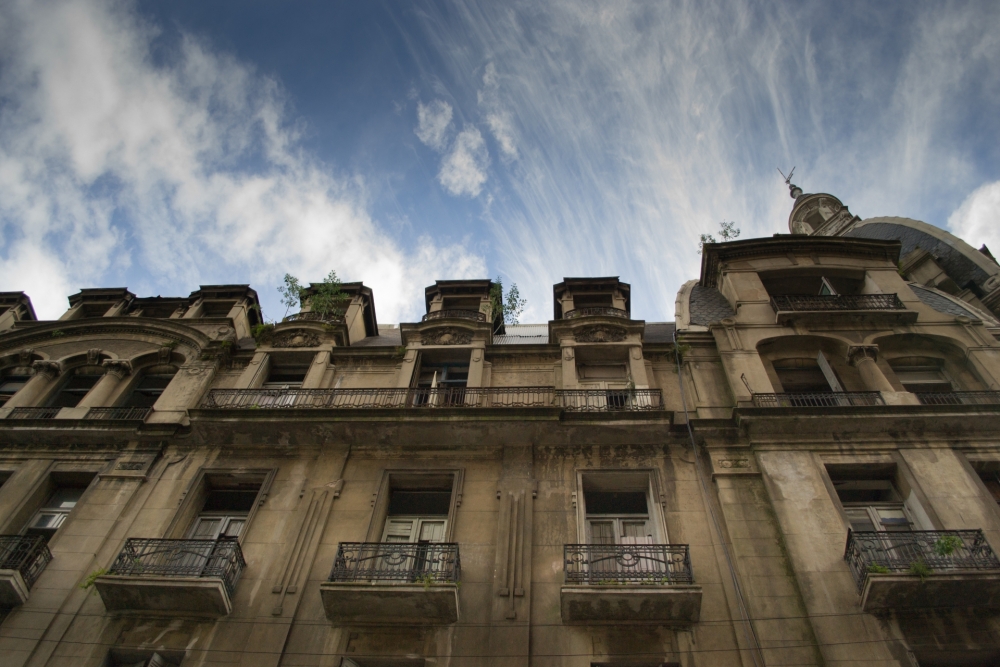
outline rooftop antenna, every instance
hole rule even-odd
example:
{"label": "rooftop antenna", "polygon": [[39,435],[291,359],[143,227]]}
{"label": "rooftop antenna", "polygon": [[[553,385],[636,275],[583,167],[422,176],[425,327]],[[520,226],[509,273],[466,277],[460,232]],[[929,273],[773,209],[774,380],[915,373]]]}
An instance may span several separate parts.
{"label": "rooftop antenna", "polygon": [[793,167],[786,176],[779,168],[777,169],[784,179],[785,184],[789,186],[790,195],[793,199],[797,199],[803,192],[799,187],[791,183],[791,180],[793,176],[795,167]]}

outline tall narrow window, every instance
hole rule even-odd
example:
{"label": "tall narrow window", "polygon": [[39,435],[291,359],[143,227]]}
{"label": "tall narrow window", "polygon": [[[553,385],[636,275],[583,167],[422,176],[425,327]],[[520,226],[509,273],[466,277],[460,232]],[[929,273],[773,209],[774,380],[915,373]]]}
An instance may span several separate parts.
{"label": "tall narrow window", "polygon": [[87,367],[75,370],[48,402],[48,407],[76,407],[86,394],[91,390],[104,374],[103,369],[98,367]]}
{"label": "tall narrow window", "polygon": [[835,490],[853,530],[857,532],[885,531],[889,532],[912,531],[913,523],[904,505],[903,499],[893,480],[893,471],[874,469],[865,474],[865,470],[840,470],[827,468]]}
{"label": "tall narrow window", "polygon": [[622,544],[653,544],[653,536],[650,526],[646,493],[641,491],[621,492],[595,491],[584,491],[589,543],[605,545]]}
{"label": "tall narrow window", "polygon": [[467,385],[469,370],[468,363],[463,364],[422,364],[416,387],[421,390],[415,393],[413,400],[415,406],[426,405],[435,406],[459,405],[465,402],[465,389]]}
{"label": "tall narrow window", "polygon": [[138,382],[134,387],[122,405],[125,407],[152,407],[162,394],[170,382],[174,378],[173,374],[157,373],[146,373]]}
{"label": "tall narrow window", "polygon": [[220,538],[239,538],[242,534],[260,488],[244,489],[223,489],[209,489],[202,509],[191,526],[188,537],[192,539],[213,540]]}
{"label": "tall narrow window", "polygon": [[30,520],[24,531],[27,535],[42,535],[47,542],[63,524],[76,505],[87,487],[79,486],[61,486],[56,488],[45,503]]}
{"label": "tall narrow window", "polygon": [[811,358],[794,358],[773,361],[775,372],[785,393],[828,393],[834,391],[817,359]]}
{"label": "tall narrow window", "polygon": [[424,543],[440,543],[445,541],[447,521],[451,503],[451,488],[445,490],[423,489],[408,490],[404,489],[391,489],[388,510],[383,537],[383,542]]}
{"label": "tall narrow window", "polygon": [[31,376],[24,374],[13,374],[0,377],[0,408],[18,391],[30,380]]}

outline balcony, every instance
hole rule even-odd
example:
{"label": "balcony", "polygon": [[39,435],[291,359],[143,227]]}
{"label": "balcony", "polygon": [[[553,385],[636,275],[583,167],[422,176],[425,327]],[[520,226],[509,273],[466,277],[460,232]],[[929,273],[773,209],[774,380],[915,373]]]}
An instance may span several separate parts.
{"label": "balcony", "polygon": [[118,408],[90,408],[84,418],[88,420],[142,421],[146,419],[152,408],[124,407]]}
{"label": "balcony", "polygon": [[885,405],[883,398],[879,392],[806,392],[801,393],[756,393],[752,395],[753,406],[759,408],[793,408],[878,406]]}
{"label": "balcony", "polygon": [[487,408],[559,408],[572,412],[629,412],[663,410],[662,397],[659,389],[613,390],[557,390],[552,387],[446,387],[439,388],[307,389],[214,389],[209,392],[201,407],[207,409],[413,409],[458,408],[464,409]]}
{"label": "balcony", "polygon": [[611,307],[584,307],[564,312],[563,319],[575,319],[583,317],[612,317],[616,318],[629,319],[629,314],[624,310]]}
{"label": "balcony", "polygon": [[561,614],[564,622],[589,624],[620,623],[689,624],[699,621],[702,589],[694,584],[688,545],[588,545],[574,544],[564,546],[565,585],[561,588]]}
{"label": "balcony", "polygon": [[25,420],[44,419],[55,419],[62,408],[57,407],[18,407],[13,409],[6,419],[21,419]]}
{"label": "balcony", "polygon": [[442,309],[444,310],[432,311],[424,315],[420,321],[425,322],[435,320],[452,318],[469,320],[477,322],[487,322],[486,314],[482,312],[472,310],[456,309]]}
{"label": "balcony", "polygon": [[321,583],[320,592],[328,619],[336,623],[349,624],[363,623],[452,624],[459,620],[458,588],[461,570],[458,545],[453,543],[425,544],[399,543],[340,543],[329,581]]}
{"label": "balcony", "polygon": [[1000,391],[963,391],[961,392],[919,392],[915,394],[922,405],[1000,405]]}
{"label": "balcony", "polygon": [[917,312],[908,310],[896,294],[861,294],[857,295],[779,295],[771,297],[771,304],[776,314],[776,321],[783,324],[793,321],[820,323],[841,315],[850,314],[868,320],[880,322],[911,322],[916,320]]}
{"label": "balcony", "polygon": [[94,584],[109,612],[182,616],[222,617],[230,614],[236,585],[246,565],[239,543],[235,538],[222,538],[215,540],[190,540],[130,538],[107,574],[97,578]]}
{"label": "balcony", "polygon": [[849,532],[844,557],[849,566],[861,596],[861,606],[864,611],[913,610],[949,607],[971,607],[1000,608],[1000,561],[989,546],[981,530],[956,530],[951,531],[879,532]]}
{"label": "balcony", "polygon": [[663,409],[661,392],[657,389],[608,389],[606,390],[560,390],[556,392],[557,405],[567,411],[574,412],[634,412],[655,411]]}
{"label": "balcony", "polygon": [[290,322],[305,322],[334,323],[339,323],[344,321],[344,316],[343,312],[337,313],[331,313],[324,315],[317,312],[300,312],[284,317],[281,323]]}
{"label": "balcony", "polygon": [[47,546],[43,536],[8,535],[0,535],[0,608],[11,608],[22,604],[27,601],[30,589],[53,556]]}

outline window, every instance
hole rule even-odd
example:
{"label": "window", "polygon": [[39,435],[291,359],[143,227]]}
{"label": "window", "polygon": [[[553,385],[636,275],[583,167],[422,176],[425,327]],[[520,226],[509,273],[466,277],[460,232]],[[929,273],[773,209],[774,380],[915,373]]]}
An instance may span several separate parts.
{"label": "window", "polygon": [[31,376],[29,375],[12,374],[0,378],[0,408],[18,391],[30,380]]}
{"label": "window", "polygon": [[821,282],[818,294],[824,296],[828,296],[837,295],[837,292],[834,288],[829,280],[825,277],[821,277]]}
{"label": "window", "polygon": [[650,526],[646,495],[644,491],[617,492],[599,491],[584,491],[588,537],[588,543],[604,545],[623,544],[654,544]]}
{"label": "window", "polygon": [[890,359],[889,364],[906,391],[916,393],[932,393],[951,392],[955,389],[943,370],[943,360],[934,358],[916,357]]}
{"label": "window", "polygon": [[47,407],[76,407],[83,398],[96,384],[103,376],[104,372],[102,368],[96,367],[84,367],[74,371],[47,403]]}
{"label": "window", "polygon": [[309,366],[275,365],[272,360],[272,364],[267,379],[263,384],[263,387],[269,389],[288,389],[301,388]]}
{"label": "window", "polygon": [[382,542],[423,543],[440,543],[445,541],[448,516],[451,504],[451,483],[444,489],[391,489],[388,510]]}
{"label": "window", "polygon": [[189,539],[214,540],[220,538],[237,538],[241,536],[259,491],[259,486],[246,489],[236,488],[218,488],[209,490],[201,511],[193,522],[188,535]]}
{"label": "window", "polygon": [[573,305],[575,309],[598,307],[612,307],[614,304],[612,294],[573,294]]}
{"label": "window", "polygon": [[134,387],[122,405],[124,407],[152,407],[162,394],[167,386],[173,378],[173,374],[153,373],[146,373],[138,382]]}
{"label": "window", "polygon": [[867,467],[838,467],[828,466],[828,471],[835,490],[853,531],[860,532],[884,531],[889,532],[912,531],[913,523],[904,504],[902,495],[894,482],[895,472],[891,466],[878,465]]}
{"label": "window", "polygon": [[780,359],[773,362],[775,372],[784,392],[789,393],[829,393],[833,390],[827,376],[817,359],[807,358]]}
{"label": "window", "polygon": [[76,505],[86,489],[86,486],[61,486],[56,488],[46,502],[35,514],[29,522],[24,532],[29,535],[42,535],[47,542],[63,524]]}
{"label": "window", "polygon": [[415,406],[426,405],[459,405],[465,402],[465,388],[467,384],[469,371],[468,361],[463,364],[422,364],[417,383],[417,388],[436,390],[416,392],[413,401]]}

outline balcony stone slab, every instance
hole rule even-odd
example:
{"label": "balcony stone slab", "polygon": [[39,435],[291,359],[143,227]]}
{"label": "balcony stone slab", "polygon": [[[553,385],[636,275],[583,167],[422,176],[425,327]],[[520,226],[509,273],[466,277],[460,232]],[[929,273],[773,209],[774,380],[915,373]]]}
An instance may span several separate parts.
{"label": "balcony stone slab", "polygon": [[437,583],[427,586],[420,584],[373,584],[353,582],[324,582],[319,588],[328,620],[340,624],[454,624],[460,619],[458,585]]}
{"label": "balcony stone slab", "polygon": [[20,572],[10,569],[0,569],[0,608],[10,608],[18,606],[26,602],[29,595],[29,589]]}
{"label": "balcony stone slab", "polygon": [[1000,609],[1000,571],[987,572],[977,571],[938,573],[934,572],[921,579],[919,575],[896,573],[868,573],[861,594],[861,607],[866,612],[920,610],[947,608],[985,608]]}
{"label": "balcony stone slab", "polygon": [[123,575],[105,575],[97,578],[94,584],[108,612],[164,616],[194,616],[216,618],[227,616],[232,610],[232,601],[221,578],[209,577],[139,576]]}
{"label": "balcony stone slab", "polygon": [[561,614],[563,622],[569,624],[667,624],[686,625],[699,622],[702,598],[702,587],[697,585],[639,586],[627,585],[596,585],[562,586],[561,591]]}

